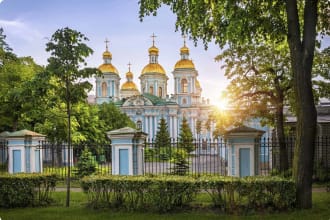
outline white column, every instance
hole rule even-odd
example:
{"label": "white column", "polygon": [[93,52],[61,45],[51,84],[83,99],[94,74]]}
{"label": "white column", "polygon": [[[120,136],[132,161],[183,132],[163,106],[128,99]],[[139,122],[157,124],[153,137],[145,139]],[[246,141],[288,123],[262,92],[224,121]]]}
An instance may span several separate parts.
{"label": "white column", "polygon": [[153,133],[152,122],[152,116],[149,116],[149,133],[152,139],[154,137]]}
{"label": "white column", "polygon": [[144,119],[145,121],[145,130],[143,130],[147,133],[148,133],[150,139],[151,135],[149,132],[148,116],[146,114]]}
{"label": "white column", "polygon": [[173,138],[173,117],[171,116],[169,116],[169,125],[170,137]]}

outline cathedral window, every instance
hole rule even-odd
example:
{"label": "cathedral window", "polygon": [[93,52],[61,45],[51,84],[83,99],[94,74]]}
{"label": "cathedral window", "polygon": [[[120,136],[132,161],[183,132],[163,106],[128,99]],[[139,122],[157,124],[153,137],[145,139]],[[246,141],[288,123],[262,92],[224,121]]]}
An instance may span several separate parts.
{"label": "cathedral window", "polygon": [[106,82],[103,82],[102,85],[102,97],[106,97],[107,95],[107,86]]}
{"label": "cathedral window", "polygon": [[163,92],[162,91],[162,87],[159,87],[158,92],[158,96],[161,97],[162,97]]}
{"label": "cathedral window", "polygon": [[153,86],[150,86],[149,89],[149,93],[152,94],[154,93],[154,89]]}
{"label": "cathedral window", "polygon": [[142,130],[142,123],[139,119],[139,121],[137,121],[136,125],[138,130]]}
{"label": "cathedral window", "polygon": [[187,93],[188,91],[188,83],[187,79],[182,79],[181,82],[181,89],[182,93]]}

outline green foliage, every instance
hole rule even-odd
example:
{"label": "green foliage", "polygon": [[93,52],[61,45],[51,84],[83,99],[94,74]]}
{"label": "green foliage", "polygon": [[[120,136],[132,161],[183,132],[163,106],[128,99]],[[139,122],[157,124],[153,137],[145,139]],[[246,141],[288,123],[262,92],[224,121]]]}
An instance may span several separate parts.
{"label": "green foliage", "polygon": [[199,179],[201,188],[209,194],[212,199],[214,206],[219,208],[224,211],[231,213],[244,213],[268,209],[269,211],[280,210],[286,210],[294,208],[296,199],[295,194],[295,183],[291,180],[278,177],[255,177],[239,178],[233,177],[211,176],[204,176]]}
{"label": "green foliage", "polygon": [[193,178],[169,176],[150,177],[134,176],[110,176],[106,177],[96,176],[86,177],[81,180],[81,185],[84,191],[88,196],[89,204],[95,208],[106,207],[110,207],[123,208],[127,210],[151,210],[159,212],[166,212],[174,209],[181,208],[191,202],[198,188]]}
{"label": "green foliage", "polygon": [[97,163],[94,156],[92,154],[88,149],[86,146],[84,150],[83,150],[81,155],[77,164],[77,175],[81,178],[92,174],[96,172]]}
{"label": "green foliage", "polygon": [[188,173],[189,169],[189,164],[188,160],[189,156],[186,150],[182,148],[175,148],[172,150],[171,161],[173,164],[174,162],[174,166],[172,169],[171,173],[175,175],[185,175]]}
{"label": "green foliage", "polygon": [[180,147],[186,150],[188,154],[194,150],[193,140],[193,136],[187,120],[185,117],[183,117],[182,122],[180,129],[179,138],[179,147]]}
{"label": "green foliage", "polygon": [[155,147],[158,148],[167,148],[171,146],[171,142],[170,135],[168,131],[168,127],[165,119],[163,118],[161,118],[158,129],[156,136],[155,143]]}
{"label": "green foliage", "polygon": [[0,207],[11,208],[31,206],[36,206],[49,204],[52,200],[51,199],[51,193],[54,189],[57,181],[57,176],[53,175],[41,174],[8,174],[6,175],[0,175]]}
{"label": "green foliage", "polygon": [[183,177],[177,176],[155,176],[151,177],[145,176],[94,176],[86,177],[81,180],[81,185],[84,191],[88,196],[89,204],[95,208],[106,207],[120,207],[126,210],[150,210],[160,212],[168,212],[174,210],[181,209],[190,205],[197,195],[206,193],[210,196],[213,206],[225,212],[239,214],[246,213],[250,213],[254,211],[265,211],[286,210],[294,208],[295,204],[295,185],[292,180],[276,177],[256,177],[240,178],[209,175],[196,178],[188,176]]}
{"label": "green foliage", "polygon": [[99,118],[102,122],[102,126],[104,127],[104,131],[109,131],[122,128],[124,127],[128,127],[135,128],[135,124],[126,114],[121,112],[119,108],[113,103],[103,103],[100,105],[98,105],[98,114]]}

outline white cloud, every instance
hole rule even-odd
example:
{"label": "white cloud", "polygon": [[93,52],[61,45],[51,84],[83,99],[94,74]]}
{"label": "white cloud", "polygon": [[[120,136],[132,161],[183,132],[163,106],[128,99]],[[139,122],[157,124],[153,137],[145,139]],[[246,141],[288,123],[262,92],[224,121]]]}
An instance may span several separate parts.
{"label": "white cloud", "polygon": [[42,34],[38,31],[39,30],[34,29],[27,24],[19,20],[1,20],[0,18],[0,26],[4,28],[5,32],[5,33],[9,38],[9,36],[21,39],[25,41],[32,42],[36,41],[34,40],[39,40],[43,38]]}

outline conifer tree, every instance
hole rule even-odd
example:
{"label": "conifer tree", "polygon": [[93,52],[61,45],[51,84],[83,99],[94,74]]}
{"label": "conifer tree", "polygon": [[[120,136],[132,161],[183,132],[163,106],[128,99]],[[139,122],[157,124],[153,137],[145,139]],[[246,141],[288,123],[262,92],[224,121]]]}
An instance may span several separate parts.
{"label": "conifer tree", "polygon": [[169,147],[170,145],[170,135],[168,131],[168,128],[166,120],[163,118],[161,118],[160,122],[156,136],[155,142],[155,146],[159,148],[164,147]]}
{"label": "conifer tree", "polygon": [[180,130],[179,139],[179,145],[180,147],[185,149],[187,152],[188,153],[192,152],[194,150],[193,141],[193,137],[192,132],[189,126],[187,119],[184,116],[183,118]]}

